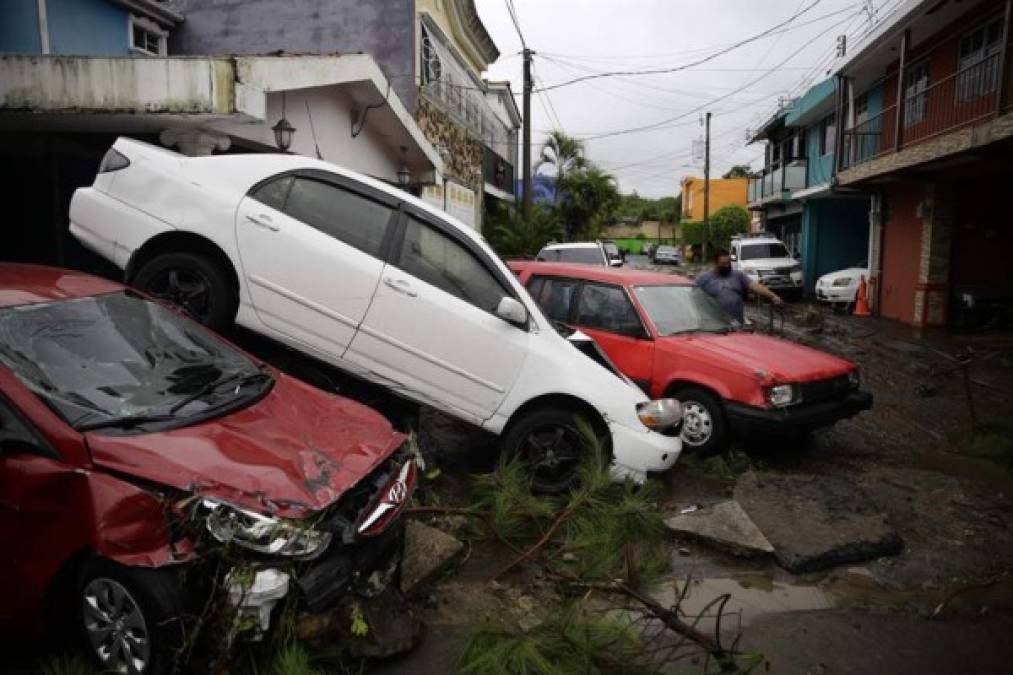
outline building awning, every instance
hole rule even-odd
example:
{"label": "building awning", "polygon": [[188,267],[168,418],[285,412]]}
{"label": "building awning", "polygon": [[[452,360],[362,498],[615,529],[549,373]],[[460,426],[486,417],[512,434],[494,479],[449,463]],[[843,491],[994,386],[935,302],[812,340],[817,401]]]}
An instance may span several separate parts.
{"label": "building awning", "polygon": [[[246,138],[272,139],[270,128],[277,120],[269,118],[269,98],[282,92],[332,87],[340,91],[342,103],[350,105],[355,114],[345,135],[359,122],[374,142],[386,146],[387,153],[416,173],[443,172],[443,162],[396,94],[371,56],[363,54],[314,56],[186,57],[143,58],[0,54],[0,130],[39,130],[117,133],[159,133],[169,128],[240,135]],[[323,117],[317,118],[314,135],[322,132]],[[309,135],[312,129],[304,128],[299,133]]]}

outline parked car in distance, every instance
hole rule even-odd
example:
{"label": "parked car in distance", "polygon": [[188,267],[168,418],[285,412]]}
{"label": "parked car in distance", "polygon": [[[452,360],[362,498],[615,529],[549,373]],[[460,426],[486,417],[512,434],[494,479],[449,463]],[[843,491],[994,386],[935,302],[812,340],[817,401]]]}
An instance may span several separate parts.
{"label": "parked car in distance", "polygon": [[602,246],[608,259],[610,266],[618,267],[623,265],[625,261],[625,257],[623,251],[622,252],[614,241],[602,241]]}
{"label": "parked car in distance", "polygon": [[661,245],[653,252],[652,261],[657,264],[669,264],[680,265],[682,261],[682,255],[675,246]]}
{"label": "parked car in distance", "polygon": [[544,246],[535,257],[536,261],[557,262],[603,266],[609,266],[614,263],[603,244],[599,242],[568,242],[566,243],[551,243]]}
{"label": "parked car in distance", "polygon": [[801,297],[803,289],[803,276],[801,264],[789,252],[785,244],[769,233],[757,233],[753,234],[736,235],[732,238],[730,251],[733,269],[737,269],[745,273],[751,281],[756,281],[786,298],[797,299]]}
{"label": "parked car in distance", "polygon": [[[71,232],[85,245],[125,269],[126,279],[143,290],[176,303],[201,321],[216,327],[238,324],[500,436],[503,453],[526,461],[538,489],[559,491],[571,485],[583,446],[575,418],[582,417],[609,443],[615,476],[644,480],[647,472],[668,470],[681,452],[680,438],[660,433],[679,423],[677,405],[650,402],[638,388],[584,355],[553,329],[515,277],[475,231],[399,189],[322,161],[298,155],[259,154],[188,157],[122,137],[107,154],[92,187],[76,190],[70,207]],[[672,414],[663,417],[651,411],[661,406]]]}
{"label": "parked car in distance", "polygon": [[[0,558],[0,625],[37,634],[45,631],[46,614],[72,620],[106,671],[156,674],[168,672],[188,630],[184,616],[204,605],[215,584],[214,565],[226,564],[218,581],[234,592],[240,617],[256,637],[269,630],[273,605],[293,593],[304,612],[325,612],[375,572],[381,589],[393,576],[400,550],[400,513],[413,491],[418,467],[405,439],[382,415],[363,405],[313,388],[262,364],[180,313],[120,285],[80,273],[37,266],[0,264],[0,534],[8,549]],[[253,567],[246,582],[231,578],[229,570],[246,556]],[[230,555],[213,558],[226,545]]]}
{"label": "parked car in distance", "polygon": [[830,304],[836,309],[848,311],[854,306],[859,286],[862,278],[869,279],[869,269],[864,264],[829,273],[819,277],[815,285],[815,294],[817,301]]}
{"label": "parked car in distance", "polygon": [[617,367],[651,395],[680,399],[684,412],[683,443],[705,454],[722,450],[731,436],[804,434],[872,407],[872,396],[860,390],[858,369],[851,362],[783,339],[744,331],[708,294],[681,276],[632,270],[614,270],[575,265],[517,262],[510,264],[547,316],[593,337]]}

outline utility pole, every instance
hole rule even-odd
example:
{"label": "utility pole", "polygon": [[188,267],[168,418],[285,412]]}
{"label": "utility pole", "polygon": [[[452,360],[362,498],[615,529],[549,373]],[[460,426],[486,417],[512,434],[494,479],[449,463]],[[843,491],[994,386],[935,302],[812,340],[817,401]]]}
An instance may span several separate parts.
{"label": "utility pole", "polygon": [[523,90],[523,117],[522,121],[523,129],[522,133],[523,153],[523,181],[522,188],[523,194],[522,211],[525,218],[530,218],[532,207],[531,145],[531,103],[532,83],[531,70],[532,50],[525,47],[523,51],[523,75],[524,79]]}
{"label": "utility pole", "polygon": [[705,150],[704,173],[704,210],[703,229],[702,256],[702,262],[706,263],[708,259],[708,242],[710,234],[709,213],[709,194],[710,172],[710,127],[711,113],[707,112],[705,116]]}

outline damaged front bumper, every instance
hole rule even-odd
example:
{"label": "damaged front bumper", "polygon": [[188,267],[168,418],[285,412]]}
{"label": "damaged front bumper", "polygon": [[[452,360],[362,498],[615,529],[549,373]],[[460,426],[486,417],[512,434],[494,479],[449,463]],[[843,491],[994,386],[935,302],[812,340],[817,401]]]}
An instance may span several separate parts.
{"label": "damaged front bumper", "polygon": [[248,640],[261,640],[271,630],[271,617],[275,607],[290,598],[297,601],[298,621],[306,620],[310,625],[329,625],[328,614],[347,614],[349,598],[365,601],[388,592],[398,573],[403,537],[400,515],[413,493],[419,468],[415,457],[407,457],[400,461],[390,461],[379,467],[350,491],[334,506],[320,514],[314,526],[329,533],[333,537],[326,551],[309,559],[284,561],[266,556],[253,556],[250,565],[233,569],[226,577],[225,583],[230,602],[236,613],[236,638]]}
{"label": "damaged front bumper", "polygon": [[779,408],[763,408],[746,405],[730,401],[726,402],[727,417],[732,431],[741,438],[755,434],[766,435],[784,435],[810,431],[829,426],[840,420],[851,417],[872,407],[873,397],[869,392],[853,391],[842,397],[822,402]]}

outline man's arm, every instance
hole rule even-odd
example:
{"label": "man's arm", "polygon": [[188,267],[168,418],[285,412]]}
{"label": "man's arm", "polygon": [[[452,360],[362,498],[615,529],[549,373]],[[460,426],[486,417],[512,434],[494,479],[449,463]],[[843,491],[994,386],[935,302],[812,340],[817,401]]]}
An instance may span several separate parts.
{"label": "man's arm", "polygon": [[779,305],[783,304],[783,300],[775,293],[763,285],[756,281],[751,281],[750,279],[748,287],[753,293],[765,298],[773,304],[775,305]]}

